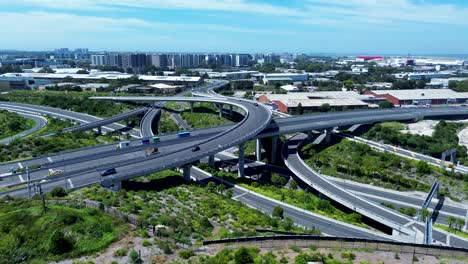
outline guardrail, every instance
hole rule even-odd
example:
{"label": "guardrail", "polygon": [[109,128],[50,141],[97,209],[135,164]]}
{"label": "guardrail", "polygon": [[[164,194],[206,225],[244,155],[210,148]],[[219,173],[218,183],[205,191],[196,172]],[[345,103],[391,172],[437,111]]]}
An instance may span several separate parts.
{"label": "guardrail", "polygon": [[427,245],[411,243],[404,243],[392,241],[386,241],[344,237],[325,237],[306,235],[283,235],[279,236],[260,236],[252,237],[232,238],[206,241],[202,242],[204,246],[213,245],[228,245],[225,247],[237,248],[243,246],[258,246],[265,249],[279,248],[293,245],[301,247],[307,247],[314,246],[318,248],[330,248],[353,249],[363,249],[401,253],[458,258],[468,258],[468,250],[464,248],[459,248],[434,245]]}

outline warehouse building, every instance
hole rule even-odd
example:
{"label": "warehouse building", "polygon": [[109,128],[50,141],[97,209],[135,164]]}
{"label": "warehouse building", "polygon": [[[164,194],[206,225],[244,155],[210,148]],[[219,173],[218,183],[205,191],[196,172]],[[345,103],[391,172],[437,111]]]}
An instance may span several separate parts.
{"label": "warehouse building", "polygon": [[365,94],[377,97],[378,98],[386,99],[396,105],[404,106],[405,105],[429,105],[452,104],[466,104],[468,97],[468,93],[461,93],[448,89],[412,89],[410,90],[368,90],[364,92]]}
{"label": "warehouse building", "polygon": [[278,110],[284,113],[291,113],[289,114],[297,113],[298,107],[302,107],[304,112],[316,112],[322,110],[323,105],[329,105],[331,109],[340,110],[362,109],[375,106],[379,101],[383,101],[385,99],[378,99],[371,95],[362,95],[356,92],[350,91],[338,92],[333,91],[329,92],[312,92],[304,93],[300,92],[285,94],[267,94],[257,95],[256,99],[260,102],[268,104],[274,104]]}

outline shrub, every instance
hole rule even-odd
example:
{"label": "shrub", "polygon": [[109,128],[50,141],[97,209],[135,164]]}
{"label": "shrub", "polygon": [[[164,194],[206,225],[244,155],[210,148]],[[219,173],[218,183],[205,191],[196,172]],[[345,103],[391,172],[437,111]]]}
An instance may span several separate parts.
{"label": "shrub", "polygon": [[126,248],[120,248],[122,249],[118,249],[114,254],[115,257],[122,257],[127,255],[128,251],[128,249]]}
{"label": "shrub", "polygon": [[138,252],[134,250],[132,250],[129,254],[129,258],[130,262],[135,264],[140,263],[140,260]]}
{"label": "shrub", "polygon": [[55,186],[57,187],[54,187],[50,193],[51,196],[54,197],[64,197],[68,195],[66,191],[63,187],[59,186]]}
{"label": "shrub", "polygon": [[147,247],[152,245],[151,242],[145,239],[145,240],[142,241],[142,246]]}
{"label": "shrub", "polygon": [[193,251],[194,250],[180,250],[178,254],[180,258],[184,259],[188,259],[195,255]]}
{"label": "shrub", "polygon": [[356,257],[356,255],[350,251],[344,251],[346,252],[342,252],[341,257],[345,259],[354,260]]}
{"label": "shrub", "polygon": [[277,217],[278,218],[283,219],[284,215],[284,211],[282,207],[280,206],[276,206],[273,211],[272,214],[273,217]]}

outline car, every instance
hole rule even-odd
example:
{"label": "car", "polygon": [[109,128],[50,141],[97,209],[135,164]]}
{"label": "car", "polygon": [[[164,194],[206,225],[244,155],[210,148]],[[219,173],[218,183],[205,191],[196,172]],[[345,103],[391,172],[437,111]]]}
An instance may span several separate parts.
{"label": "car", "polygon": [[192,148],[192,152],[195,152],[200,150],[200,147],[198,146],[196,146]]}
{"label": "car", "polygon": [[254,106],[258,106],[258,103],[254,103]]}
{"label": "car", "polygon": [[118,173],[117,172],[115,168],[111,168],[106,170],[102,172],[101,171],[101,176],[108,176],[114,174]]}

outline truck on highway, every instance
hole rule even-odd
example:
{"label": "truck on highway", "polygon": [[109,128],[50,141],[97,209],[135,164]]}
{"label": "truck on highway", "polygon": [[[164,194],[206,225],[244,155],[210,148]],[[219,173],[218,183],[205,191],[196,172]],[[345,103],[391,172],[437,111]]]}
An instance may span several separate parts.
{"label": "truck on highway", "polygon": [[124,142],[119,142],[119,143],[116,147],[117,151],[119,149],[123,149],[129,147],[131,142],[129,141],[122,141]]}
{"label": "truck on highway", "polygon": [[48,175],[51,176],[57,176],[63,174],[63,172],[64,171],[60,170],[49,169]]}
{"label": "truck on highway", "polygon": [[148,156],[152,155],[157,154],[159,153],[159,149],[157,148],[151,147],[153,148],[149,148],[145,150],[145,155]]}
{"label": "truck on highway", "polygon": [[177,136],[179,138],[185,137],[189,137],[190,136],[190,132],[186,131],[182,131],[178,133]]}

